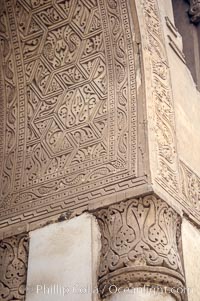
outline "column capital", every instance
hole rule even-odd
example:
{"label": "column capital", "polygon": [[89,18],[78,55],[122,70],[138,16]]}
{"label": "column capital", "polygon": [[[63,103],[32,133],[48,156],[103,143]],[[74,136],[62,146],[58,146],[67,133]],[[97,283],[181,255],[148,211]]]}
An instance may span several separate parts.
{"label": "column capital", "polygon": [[21,234],[14,236],[6,238],[0,241],[0,265],[1,269],[0,278],[0,296],[2,297],[1,301],[12,300],[25,301],[26,287],[27,268],[28,262],[28,256],[29,238],[27,233],[21,233]]}
{"label": "column capital", "polygon": [[110,288],[114,285],[118,288],[153,287],[173,294],[177,300],[183,300],[183,292],[185,284],[184,276],[180,254],[180,216],[165,202],[153,195],[152,195],[121,202],[100,210],[95,214],[99,224],[102,237],[102,245],[100,265],[98,279],[99,289],[103,297],[108,296],[111,292]]}
{"label": "column capital", "polygon": [[191,22],[192,22],[196,24],[200,22],[200,0],[189,0],[190,6],[189,10],[189,14]]}

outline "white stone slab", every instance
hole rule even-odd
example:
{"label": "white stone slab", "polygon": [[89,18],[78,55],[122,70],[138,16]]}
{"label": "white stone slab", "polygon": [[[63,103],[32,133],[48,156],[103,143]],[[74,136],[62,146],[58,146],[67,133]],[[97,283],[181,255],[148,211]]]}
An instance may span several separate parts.
{"label": "white stone slab", "polygon": [[100,240],[97,225],[95,218],[88,214],[84,214],[70,220],[50,225],[38,230],[30,232],[30,247],[28,267],[27,290],[26,301],[85,301],[96,300],[97,296],[94,292],[96,287],[96,272]]}

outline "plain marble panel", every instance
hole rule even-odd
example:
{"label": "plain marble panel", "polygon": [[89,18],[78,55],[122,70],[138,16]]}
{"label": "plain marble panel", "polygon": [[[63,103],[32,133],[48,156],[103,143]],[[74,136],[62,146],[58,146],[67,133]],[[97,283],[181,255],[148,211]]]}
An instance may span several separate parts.
{"label": "plain marble panel", "polygon": [[34,231],[30,232],[30,248],[28,266],[27,291],[26,301],[85,301],[96,300],[97,294],[94,297],[94,293],[96,286],[96,272],[100,240],[97,223],[94,217],[88,214],[84,214],[70,220],[50,225]]}

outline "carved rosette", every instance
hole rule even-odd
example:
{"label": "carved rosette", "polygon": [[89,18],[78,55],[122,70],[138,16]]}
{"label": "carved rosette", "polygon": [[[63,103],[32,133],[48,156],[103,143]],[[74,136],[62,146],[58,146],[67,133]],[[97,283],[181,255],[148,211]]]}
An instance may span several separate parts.
{"label": "carved rosette", "polygon": [[198,0],[192,0],[188,1],[190,2],[190,7],[189,12],[190,20],[194,23],[199,23],[200,21],[200,1]]}
{"label": "carved rosette", "polygon": [[[122,202],[101,210],[94,214],[97,218],[102,236],[102,247],[98,281],[99,283],[99,289],[103,297],[109,295],[111,286],[114,285],[118,288],[125,287],[141,287],[145,286],[162,288],[173,293],[177,300],[183,300],[183,296],[179,293],[175,289],[171,292],[171,288],[184,288],[184,276],[179,252],[180,218],[178,214],[167,204],[153,195]],[[179,289],[180,292],[184,290]]]}
{"label": "carved rosette", "polygon": [[28,256],[28,238],[27,234],[19,234],[21,235],[11,237],[0,241],[0,300],[5,301],[9,300],[13,300],[24,301],[25,299],[25,293],[27,272]]}

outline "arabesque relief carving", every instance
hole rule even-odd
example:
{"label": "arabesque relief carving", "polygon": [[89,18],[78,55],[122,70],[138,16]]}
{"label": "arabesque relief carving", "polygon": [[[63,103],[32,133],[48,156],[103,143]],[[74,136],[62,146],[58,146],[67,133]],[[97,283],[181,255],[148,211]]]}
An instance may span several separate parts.
{"label": "arabesque relief carving", "polygon": [[157,161],[156,182],[160,185],[173,196],[178,192],[178,180],[177,176],[178,164],[177,150],[175,134],[174,106],[171,86],[170,73],[162,26],[160,19],[158,4],[156,0],[149,0],[147,1],[143,1],[143,6],[145,22],[145,31],[147,34],[147,48],[151,63],[152,99],[152,108],[151,112],[152,116],[149,116],[154,124],[155,136],[157,147]]}
{"label": "arabesque relief carving", "polygon": [[[70,209],[82,208],[88,211],[89,204],[95,200],[124,194],[125,199],[130,192],[134,195],[134,188],[145,188],[145,192],[151,190],[148,180],[146,147],[140,131],[144,131],[145,125],[144,115],[135,113],[139,111],[135,63],[138,59],[138,50],[134,39],[135,35],[133,22],[129,16],[130,11],[128,0],[60,0],[56,1],[48,0],[2,0],[0,6],[0,165],[0,236],[17,231],[15,225],[20,225],[19,232],[26,231],[31,223],[39,223],[44,219]],[[156,142],[156,172],[155,179],[160,186],[182,203],[182,199],[179,195],[177,148],[175,140],[174,109],[168,63],[157,0],[142,1],[144,20],[147,43],[148,60],[144,57],[144,63],[150,64],[148,78],[152,88],[150,97],[152,105],[152,127]]]}
{"label": "arabesque relief carving", "polygon": [[178,293],[184,290],[184,275],[180,255],[180,246],[179,242],[180,236],[180,216],[168,205],[160,199],[152,195],[134,199],[114,204],[107,208],[102,209],[95,214],[99,224],[102,237],[102,246],[99,273],[99,287],[103,296],[109,294],[109,288],[113,285],[120,287],[138,287],[143,286],[158,287],[162,288],[166,287],[169,292],[171,288],[181,288],[178,290],[174,290],[176,300],[184,300],[184,296]]}
{"label": "arabesque relief carving", "polygon": [[2,301],[15,300],[25,301],[26,278],[27,276],[28,252],[28,238],[27,234],[19,234],[21,235],[10,237],[11,238],[6,238],[0,242],[0,298]]}
{"label": "arabesque relief carving", "polygon": [[[159,2],[155,0],[142,1],[145,20],[145,32],[147,32],[147,53],[148,53],[151,65],[151,75],[152,99],[150,100],[151,106],[151,113],[148,117],[152,122],[153,133],[155,131],[155,139],[157,146],[156,162],[155,179],[158,184],[178,202],[178,204],[182,210],[199,224],[200,220],[198,211],[199,205],[197,201],[199,197],[197,176],[191,169],[183,167],[185,165],[178,157],[176,136],[174,110],[174,102],[172,92],[172,88],[167,54],[161,19],[159,11]],[[191,1],[192,6],[198,7],[198,1]],[[194,184],[196,190],[193,192],[191,188]]]}
{"label": "arabesque relief carving", "polygon": [[181,185],[181,192],[184,200],[193,208],[198,211],[200,211],[200,177],[191,170],[184,162],[180,161],[180,165]]}
{"label": "arabesque relief carving", "polygon": [[[98,197],[136,186],[134,180],[137,175],[137,151],[136,88],[132,29],[130,25],[127,0],[112,1],[106,0],[64,0],[52,1],[2,0],[0,12],[0,45],[1,57],[0,92],[1,118],[2,126],[0,130],[1,140],[0,160],[1,186],[0,213],[1,227],[6,227],[17,222],[41,218],[51,212],[58,212],[71,206],[82,206],[90,201],[93,191]],[[144,175],[138,183],[145,184],[146,180]],[[111,192],[107,187],[112,185]]]}

